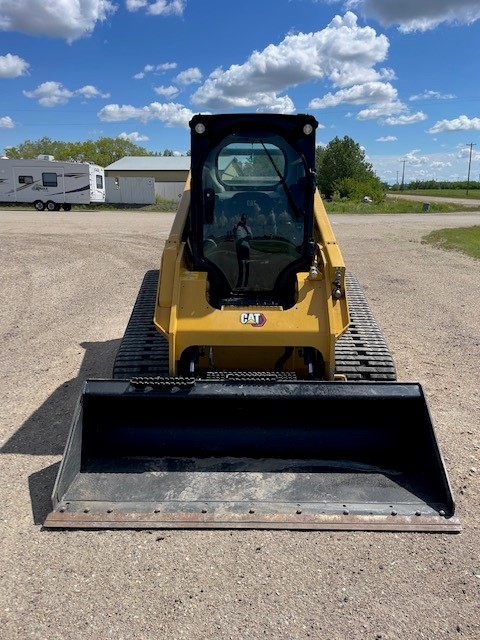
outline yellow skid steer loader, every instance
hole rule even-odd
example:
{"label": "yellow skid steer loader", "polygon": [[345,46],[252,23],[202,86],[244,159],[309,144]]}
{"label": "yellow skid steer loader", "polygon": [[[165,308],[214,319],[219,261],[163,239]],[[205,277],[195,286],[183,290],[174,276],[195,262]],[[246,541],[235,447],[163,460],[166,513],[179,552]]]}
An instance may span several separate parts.
{"label": "yellow skid steer loader", "polygon": [[417,382],[398,382],[392,357],[355,275],[347,271],[315,182],[315,133],[318,123],[311,115],[230,114],[194,116],[191,121],[191,170],[158,269],[146,273],[115,361],[111,380],[87,380],[79,400],[53,492],[53,507],[44,524],[48,528],[215,528],[324,529],[459,532],[452,493],[423,390]]}

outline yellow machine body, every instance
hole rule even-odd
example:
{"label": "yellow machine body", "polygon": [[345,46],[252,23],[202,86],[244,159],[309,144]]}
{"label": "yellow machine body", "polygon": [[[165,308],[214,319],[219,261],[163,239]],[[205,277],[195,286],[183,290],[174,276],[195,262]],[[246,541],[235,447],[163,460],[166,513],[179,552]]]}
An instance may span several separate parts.
{"label": "yellow machine body", "polygon": [[[335,380],[335,344],[349,326],[348,306],[346,296],[334,297],[334,291],[345,291],[345,265],[319,193],[315,193],[315,252],[311,270],[296,275],[296,301],[293,307],[286,310],[281,307],[256,305],[250,308],[224,305],[219,309],[212,307],[209,302],[207,273],[191,271],[183,239],[189,218],[190,202],[190,181],[189,177],[174,222],[163,252],[154,322],[169,343],[169,375],[179,375],[180,356],[188,347],[201,346],[201,354],[198,366],[203,370],[211,369],[256,371],[271,370],[287,345],[296,348],[312,347],[324,355],[328,379]],[[295,372],[301,379],[306,377],[304,360],[294,352],[293,357],[286,363],[285,370]]]}

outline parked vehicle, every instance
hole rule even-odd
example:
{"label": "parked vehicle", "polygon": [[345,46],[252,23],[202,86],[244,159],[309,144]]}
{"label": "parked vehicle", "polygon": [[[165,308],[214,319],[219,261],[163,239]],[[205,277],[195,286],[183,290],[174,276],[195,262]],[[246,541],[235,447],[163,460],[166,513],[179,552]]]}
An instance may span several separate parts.
{"label": "parked vehicle", "polygon": [[0,158],[0,202],[9,203],[32,203],[37,211],[57,211],[62,209],[69,212],[73,204],[96,204],[105,202],[105,183],[104,168],[88,162],[73,162],[55,161],[52,156],[43,155],[35,159],[16,159]]}

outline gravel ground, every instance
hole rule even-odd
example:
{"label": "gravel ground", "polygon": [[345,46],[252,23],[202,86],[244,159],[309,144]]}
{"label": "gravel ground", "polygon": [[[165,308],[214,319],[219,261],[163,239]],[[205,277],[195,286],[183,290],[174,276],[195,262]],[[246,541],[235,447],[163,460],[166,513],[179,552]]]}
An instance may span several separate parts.
{"label": "gravel ground", "polygon": [[412,195],[396,192],[394,193],[386,193],[387,198],[397,200],[399,199],[430,203],[430,202],[445,203],[450,203],[454,202],[460,205],[466,206],[478,211],[479,201],[475,199],[464,197],[448,198],[440,196]]}
{"label": "gravel ground", "polygon": [[0,593],[0,626],[3,639],[121,640],[234,639],[408,640],[480,639],[479,476],[479,371],[480,263],[459,253],[441,251],[421,243],[422,236],[434,228],[480,225],[480,213],[357,216],[331,215],[332,224],[349,270],[357,275],[395,358],[399,380],[422,382],[450,477],[463,530],[460,534],[358,532],[218,531],[201,530],[145,531],[47,531],[42,529],[73,411],[84,378],[108,376],[145,270],[159,267],[161,251],[172,220],[172,214],[112,212],[37,213],[32,211],[0,211],[1,253],[0,323],[1,355],[0,427],[2,442],[0,500],[2,505],[0,573],[3,587]]}

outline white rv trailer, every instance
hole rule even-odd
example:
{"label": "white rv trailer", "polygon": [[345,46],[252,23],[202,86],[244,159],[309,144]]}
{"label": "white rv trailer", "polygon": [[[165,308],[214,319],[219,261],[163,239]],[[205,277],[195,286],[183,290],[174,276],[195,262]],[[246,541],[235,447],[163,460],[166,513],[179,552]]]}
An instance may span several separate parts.
{"label": "white rv trailer", "polygon": [[52,156],[40,156],[36,159],[12,159],[0,158],[0,202],[9,203],[32,203],[39,212],[45,209],[52,211],[57,211],[61,208],[69,212],[73,204],[96,204],[105,202],[105,183],[104,168],[85,162],[77,162],[55,161]]}

